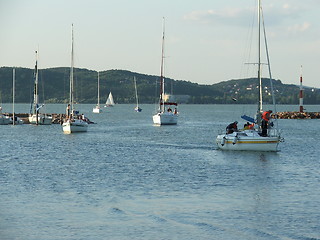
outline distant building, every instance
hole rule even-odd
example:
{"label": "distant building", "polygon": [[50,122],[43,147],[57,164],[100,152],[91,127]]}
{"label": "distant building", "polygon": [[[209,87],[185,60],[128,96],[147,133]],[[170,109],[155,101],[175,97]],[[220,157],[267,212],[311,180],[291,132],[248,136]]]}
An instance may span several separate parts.
{"label": "distant building", "polygon": [[176,95],[164,94],[163,97],[164,101],[167,102],[172,102],[183,103],[187,103],[189,101],[190,97],[189,95]]}

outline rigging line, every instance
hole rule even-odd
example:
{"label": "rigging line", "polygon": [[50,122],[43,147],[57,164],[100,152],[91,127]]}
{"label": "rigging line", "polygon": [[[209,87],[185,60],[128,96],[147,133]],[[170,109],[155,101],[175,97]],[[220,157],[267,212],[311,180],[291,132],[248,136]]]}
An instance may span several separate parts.
{"label": "rigging line", "polygon": [[[264,33],[264,37],[266,52],[267,59],[268,65],[269,74],[271,89],[272,95],[273,107],[275,112],[276,120],[277,118],[277,112],[275,98],[275,94],[272,79],[271,67],[269,55],[268,49],[267,38],[266,34],[264,18],[263,11],[261,10],[262,17],[263,29]],[[274,121],[276,122],[276,127],[278,130],[278,121]]]}

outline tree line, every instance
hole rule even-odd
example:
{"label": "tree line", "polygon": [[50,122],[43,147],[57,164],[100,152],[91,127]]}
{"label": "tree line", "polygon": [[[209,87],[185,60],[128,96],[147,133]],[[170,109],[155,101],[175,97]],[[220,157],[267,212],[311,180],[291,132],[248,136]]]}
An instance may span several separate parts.
{"label": "tree line", "polygon": [[[258,84],[257,80],[253,78],[245,79],[234,79],[210,85],[199,84],[181,80],[175,80],[167,78],[165,88],[170,95],[171,91],[175,95],[190,95],[189,99],[187,103],[194,104],[256,104],[258,96]],[[159,96],[159,76],[149,75],[132,72],[124,70],[109,70],[100,72],[100,95],[101,103],[105,102],[110,90],[112,93],[116,103],[135,103],[135,97],[133,77],[136,76],[139,99],[140,103],[155,103]],[[39,92],[40,102],[51,103],[64,103],[68,102],[69,92],[69,79],[70,69],[65,67],[55,68],[39,69]],[[76,101],[79,103],[97,103],[97,72],[92,70],[76,68],[74,75]],[[27,103],[32,102],[34,81],[34,70],[26,68],[16,68],[15,72],[15,102]],[[273,87],[275,94],[275,99],[278,104],[299,104],[299,86],[291,84],[284,84],[279,80],[272,80]],[[12,102],[12,67],[0,67],[0,103]],[[320,104],[320,99],[319,89],[311,88],[304,88],[304,104]],[[264,102],[268,103],[272,103],[272,97],[269,79],[262,79],[263,84]]]}

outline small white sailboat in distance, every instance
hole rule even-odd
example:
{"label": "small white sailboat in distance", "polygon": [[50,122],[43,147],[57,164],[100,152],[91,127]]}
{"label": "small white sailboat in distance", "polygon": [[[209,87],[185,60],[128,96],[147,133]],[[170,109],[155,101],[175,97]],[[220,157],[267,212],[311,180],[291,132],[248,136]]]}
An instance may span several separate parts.
{"label": "small white sailboat in distance", "polygon": [[93,108],[93,113],[101,113],[102,111],[102,109],[100,107],[100,95],[99,91],[100,92],[99,88],[100,84],[99,71],[98,73],[98,97],[97,104],[95,108]]}
{"label": "small white sailboat in distance", "polygon": [[[261,58],[261,25],[263,25],[266,54],[269,70],[270,83],[272,84],[272,79],[267,45],[264,26],[261,3],[261,0],[258,0],[258,59],[257,68],[258,75],[257,80],[259,84],[259,89],[258,108],[254,119],[246,115],[240,116],[248,122],[243,130],[237,130],[237,121],[228,126],[225,133],[218,134],[216,141],[217,147],[222,150],[226,150],[259,151],[278,151],[278,145],[282,140],[280,133],[277,128],[277,123],[275,127],[270,115],[272,111],[263,111],[262,84],[261,71],[262,67]],[[274,110],[275,108],[275,101],[273,96]],[[272,93],[273,95],[273,88],[271,84]]]}
{"label": "small white sailboat in distance", "polygon": [[31,106],[30,113],[28,119],[30,124],[43,125],[51,125],[52,123],[52,116],[49,116],[45,114],[41,114],[40,111],[40,109],[45,105],[43,104],[39,105],[39,95],[38,91],[39,87],[38,86],[39,80],[38,75],[39,77],[38,62],[38,51],[36,51],[36,62],[34,72],[34,91],[33,102]]}
{"label": "small white sailboat in distance", "polygon": [[135,90],[136,102],[136,106],[134,110],[137,112],[141,112],[142,110],[139,106],[138,96],[137,89],[136,78],[134,75],[134,82]]}
{"label": "small white sailboat in distance", "polygon": [[[177,103],[173,102],[166,102],[164,99],[164,92],[165,94],[164,88],[165,84],[164,69],[164,48],[165,30],[164,17],[163,20],[163,29],[162,44],[161,65],[160,86],[160,92],[159,107],[155,115],[153,115],[153,123],[156,125],[176,125],[178,120]],[[172,108],[173,107],[176,109],[172,110]]]}
{"label": "small white sailboat in distance", "polygon": [[112,107],[116,104],[115,103],[113,99],[112,93],[110,92],[105,105],[104,107]]}
{"label": "small white sailboat in distance", "polygon": [[80,114],[78,117],[77,113],[74,108],[74,51],[73,44],[74,46],[73,27],[73,23],[72,26],[72,37],[71,58],[70,79],[69,103],[66,110],[66,118],[62,124],[63,132],[69,134],[77,132],[87,132],[88,124],[84,119],[80,119],[83,117]]}

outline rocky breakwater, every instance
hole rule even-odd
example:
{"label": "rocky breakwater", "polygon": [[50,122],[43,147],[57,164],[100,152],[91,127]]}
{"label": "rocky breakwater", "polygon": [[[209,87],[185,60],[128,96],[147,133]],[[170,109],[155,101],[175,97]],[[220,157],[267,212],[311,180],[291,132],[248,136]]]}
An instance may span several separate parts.
{"label": "rocky breakwater", "polygon": [[273,119],[274,117],[275,119],[277,114],[277,118],[280,119],[320,119],[320,112],[277,112],[276,115],[275,114],[272,115]]}

